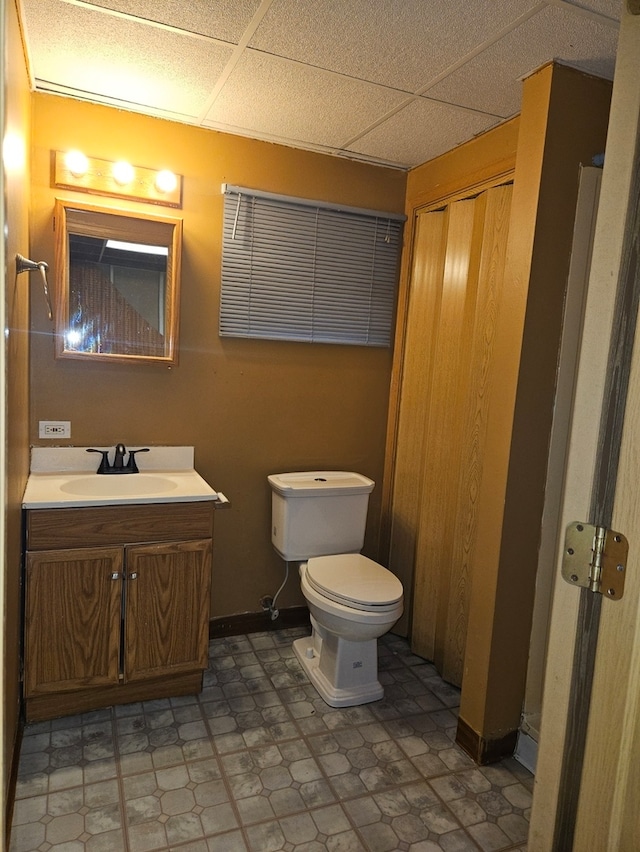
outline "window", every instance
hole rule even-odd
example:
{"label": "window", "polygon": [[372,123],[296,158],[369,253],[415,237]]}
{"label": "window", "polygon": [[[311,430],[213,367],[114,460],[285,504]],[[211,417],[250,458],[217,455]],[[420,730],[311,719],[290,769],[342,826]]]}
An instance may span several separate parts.
{"label": "window", "polygon": [[403,216],[331,205],[225,185],[220,336],[245,337],[376,346],[390,346]]}

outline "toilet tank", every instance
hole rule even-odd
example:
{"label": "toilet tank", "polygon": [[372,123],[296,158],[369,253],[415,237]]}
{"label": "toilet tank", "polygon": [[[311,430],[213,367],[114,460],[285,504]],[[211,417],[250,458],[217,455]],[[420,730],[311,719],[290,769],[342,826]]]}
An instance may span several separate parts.
{"label": "toilet tank", "polygon": [[363,545],[369,496],[374,487],[374,482],[361,474],[341,471],[313,471],[276,474],[267,477],[272,490],[272,543],[280,555],[287,561],[302,561],[317,556],[360,551]]}

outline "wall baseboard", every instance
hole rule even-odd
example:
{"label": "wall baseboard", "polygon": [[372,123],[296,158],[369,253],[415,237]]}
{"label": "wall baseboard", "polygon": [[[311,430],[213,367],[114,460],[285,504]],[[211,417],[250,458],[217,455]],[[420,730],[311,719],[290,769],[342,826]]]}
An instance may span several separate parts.
{"label": "wall baseboard", "polygon": [[516,760],[533,774],[535,775],[538,749],[538,742],[525,732],[521,730],[518,733],[517,745],[514,756]]}
{"label": "wall baseboard", "polygon": [[11,762],[6,791],[6,798],[3,804],[5,812],[4,815],[4,828],[6,848],[8,849],[10,844],[10,839],[18,775],[18,768],[24,730],[24,721],[22,715],[20,715],[12,753],[10,758]]}
{"label": "wall baseboard", "polygon": [[516,747],[518,736],[518,730],[511,731],[500,737],[489,739],[483,737],[469,726],[463,719],[459,717],[456,736],[456,742],[477,764],[482,765],[493,763],[512,755]]}
{"label": "wall baseboard", "polygon": [[309,612],[307,606],[297,606],[279,610],[279,616],[275,621],[271,620],[267,612],[252,612],[211,618],[209,624],[209,638],[212,639],[255,632],[276,631],[293,627],[310,627]]}

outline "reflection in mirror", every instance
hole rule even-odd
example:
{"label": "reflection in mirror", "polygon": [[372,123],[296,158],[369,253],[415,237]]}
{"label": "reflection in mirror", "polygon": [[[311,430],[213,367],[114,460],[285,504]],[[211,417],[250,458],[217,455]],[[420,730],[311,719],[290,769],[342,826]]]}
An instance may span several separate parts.
{"label": "reflection in mirror", "polygon": [[56,205],[58,306],[57,353],[58,357],[97,358],[120,361],[161,361],[172,363],[176,360],[181,221],[106,210],[87,205],[58,201]]}
{"label": "reflection in mirror", "polygon": [[160,246],[150,246],[69,233],[69,312],[65,343],[66,349],[78,352],[164,356],[164,310],[168,248]]}

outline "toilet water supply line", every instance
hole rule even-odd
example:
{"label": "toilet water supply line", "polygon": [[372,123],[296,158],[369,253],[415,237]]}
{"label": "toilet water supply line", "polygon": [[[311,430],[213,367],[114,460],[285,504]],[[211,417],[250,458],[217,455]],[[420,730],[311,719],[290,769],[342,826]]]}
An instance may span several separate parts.
{"label": "toilet water supply line", "polygon": [[271,621],[275,621],[279,616],[279,611],[275,606],[277,598],[287,582],[289,570],[289,563],[285,561],[285,577],[282,583],[273,597],[266,596],[261,599],[261,604],[264,611],[269,613]]}

